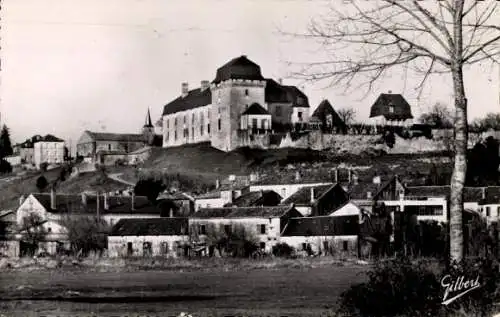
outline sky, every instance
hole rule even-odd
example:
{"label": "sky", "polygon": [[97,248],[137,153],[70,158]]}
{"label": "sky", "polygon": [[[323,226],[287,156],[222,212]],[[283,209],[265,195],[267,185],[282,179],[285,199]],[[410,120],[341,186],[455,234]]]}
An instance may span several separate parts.
{"label": "sky", "polygon": [[[299,82],[290,77],[291,63],[307,61],[310,45],[301,40],[287,38],[279,31],[302,32],[313,18],[325,11],[328,1],[294,0],[12,0],[3,0],[1,14],[1,42],[0,103],[1,123],[9,126],[14,144],[36,134],[53,134],[71,143],[73,148],[84,130],[135,133],[140,131],[149,107],[154,121],[160,118],[164,105],[180,95],[182,82],[188,82],[190,88],[197,88],[202,80],[213,80],[217,68],[235,57],[244,55],[260,65],[264,76],[283,80],[284,84],[293,84],[303,88],[313,109],[326,97],[335,108],[352,107],[357,111],[357,121],[368,119],[370,107],[378,95],[385,92],[402,93],[412,107],[415,117],[437,102],[453,105],[451,81],[441,78],[433,79],[419,99],[413,88],[416,80],[409,79],[405,81],[395,75],[381,83],[363,99],[364,94],[345,94],[342,87],[327,87],[323,84]],[[466,90],[469,100],[469,117],[474,118],[499,110],[500,70],[479,66],[474,72],[467,72],[465,78]]]}

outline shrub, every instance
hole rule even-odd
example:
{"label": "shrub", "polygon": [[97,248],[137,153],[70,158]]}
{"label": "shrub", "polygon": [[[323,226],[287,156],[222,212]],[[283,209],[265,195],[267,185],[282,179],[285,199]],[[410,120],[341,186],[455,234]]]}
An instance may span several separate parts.
{"label": "shrub", "polygon": [[48,182],[45,176],[42,175],[37,179],[36,184],[37,189],[41,192],[45,190],[47,188],[48,184]]}
{"label": "shrub", "polygon": [[275,245],[274,245],[272,249],[272,253],[274,256],[281,257],[288,257],[292,256],[295,250],[294,249],[294,248],[289,245],[285,243],[279,243]]}
{"label": "shrub", "polygon": [[10,173],[12,172],[12,168],[11,164],[7,161],[3,159],[1,159],[0,162],[0,174],[5,174]]}
{"label": "shrub", "polygon": [[[341,313],[352,316],[448,316],[461,313],[465,316],[487,316],[493,307],[498,281],[498,270],[493,266],[491,261],[483,260],[474,262],[466,261],[462,264],[448,270],[442,269],[432,270],[429,261],[420,261],[414,264],[407,258],[401,258],[378,263],[368,274],[368,282],[353,286],[341,295]],[[463,275],[465,279],[475,278],[479,273],[481,287],[457,299],[447,306],[442,304],[444,289],[441,285],[441,278],[448,274],[456,278]]]}

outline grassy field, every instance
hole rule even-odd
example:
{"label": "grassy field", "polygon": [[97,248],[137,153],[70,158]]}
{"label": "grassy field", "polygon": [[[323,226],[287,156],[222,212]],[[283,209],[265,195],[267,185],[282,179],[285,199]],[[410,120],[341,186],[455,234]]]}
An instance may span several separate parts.
{"label": "grassy field", "polygon": [[6,316],[93,316],[139,316],[176,316],[183,312],[188,312],[198,316],[321,316],[332,315],[336,309],[339,295],[353,283],[365,280],[362,273],[366,268],[354,266],[333,266],[313,268],[269,270],[193,272],[155,271],[123,272],[88,272],[73,270],[36,271],[28,272],[0,272],[0,310]]}

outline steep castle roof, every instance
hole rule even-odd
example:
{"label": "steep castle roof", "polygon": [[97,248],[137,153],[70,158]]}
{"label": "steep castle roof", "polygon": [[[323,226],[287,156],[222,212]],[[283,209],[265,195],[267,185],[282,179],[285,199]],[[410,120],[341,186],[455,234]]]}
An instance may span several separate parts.
{"label": "steep castle roof", "polygon": [[262,76],[260,66],[250,60],[244,55],[233,59],[221,67],[217,71],[216,76],[212,83],[216,84],[227,80],[234,79],[257,80],[264,80],[264,77]]}
{"label": "steep castle roof", "polygon": [[[411,110],[411,107],[401,94],[393,94],[390,93],[386,94],[381,94],[374,103],[371,108],[370,114],[370,118],[380,116],[384,116],[388,120],[401,120],[412,119],[413,117]],[[390,111],[392,106],[393,112]]]}

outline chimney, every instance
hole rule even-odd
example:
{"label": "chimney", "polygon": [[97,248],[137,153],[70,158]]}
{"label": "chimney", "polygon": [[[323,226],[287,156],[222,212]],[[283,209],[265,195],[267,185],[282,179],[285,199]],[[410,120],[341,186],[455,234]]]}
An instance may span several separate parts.
{"label": "chimney", "polygon": [[388,93],[391,94],[392,94],[392,90],[389,90]]}
{"label": "chimney", "polygon": [[23,195],[21,195],[19,199],[19,205],[20,207],[23,203],[25,199],[25,196]]}
{"label": "chimney", "polygon": [[486,188],[484,187],[480,188],[482,189],[481,193],[482,195],[482,199],[485,199],[486,197]]}
{"label": "chimney", "polygon": [[183,82],[181,85],[181,90],[182,96],[183,98],[187,96],[189,91],[189,86],[187,82]]}
{"label": "chimney", "polygon": [[86,193],[82,193],[81,196],[82,200],[82,204],[83,206],[87,206],[87,200]]}
{"label": "chimney", "polygon": [[220,185],[220,181],[218,178],[216,181],[216,189],[219,189]]}
{"label": "chimney", "polygon": [[279,78],[278,81],[281,86],[283,83],[283,82],[282,78]]}
{"label": "chimney", "polygon": [[352,181],[352,170],[350,167],[348,170],[348,183],[351,183]]}
{"label": "chimney", "polygon": [[310,190],[310,202],[311,204],[314,203],[315,200],[314,195],[314,187],[311,187]]}
{"label": "chimney", "polygon": [[338,168],[335,168],[334,173],[334,179],[335,183],[338,183],[339,181],[339,172]]}
{"label": "chimney", "polygon": [[108,194],[106,193],[103,194],[104,200],[104,210],[109,210]]}
{"label": "chimney", "polygon": [[371,199],[372,198],[372,194],[369,190],[367,193],[367,199]]}
{"label": "chimney", "polygon": [[209,88],[210,84],[209,86],[209,81],[205,80],[202,80],[201,83],[201,91],[203,91]]}
{"label": "chimney", "polygon": [[300,181],[301,177],[300,172],[298,171],[296,171],[295,175],[295,179],[296,181]]}
{"label": "chimney", "polygon": [[169,213],[169,218],[173,218],[174,216],[173,212],[173,208],[170,208]]}
{"label": "chimney", "polygon": [[56,196],[54,188],[52,186],[50,196],[51,200],[50,201],[51,205],[49,206],[51,206],[51,210],[56,210]]}
{"label": "chimney", "polygon": [[135,210],[135,192],[132,191],[131,200],[131,210]]}

